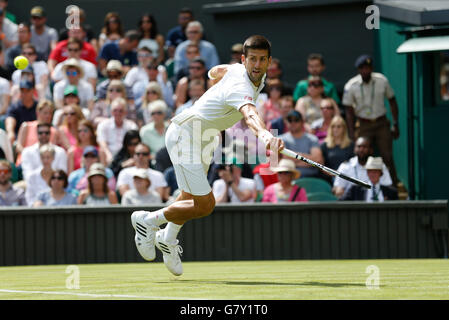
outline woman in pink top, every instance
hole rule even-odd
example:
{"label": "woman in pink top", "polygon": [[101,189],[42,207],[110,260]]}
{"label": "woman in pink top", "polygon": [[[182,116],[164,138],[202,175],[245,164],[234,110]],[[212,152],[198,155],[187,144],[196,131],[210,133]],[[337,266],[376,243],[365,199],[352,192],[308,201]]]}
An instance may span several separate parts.
{"label": "woman in pink top", "polygon": [[81,162],[83,154],[84,148],[88,146],[93,146],[97,149],[100,162],[106,165],[106,157],[105,153],[99,146],[97,142],[96,137],[94,126],[91,121],[85,120],[81,120],[79,123],[77,133],[77,141],[76,145],[71,147],[68,152],[68,172],[70,173],[75,170],[81,168]]}
{"label": "woman in pink top", "polygon": [[287,202],[306,202],[308,201],[305,189],[301,188],[296,185],[292,185],[292,181],[300,177],[300,172],[296,169],[293,161],[289,159],[282,159],[279,163],[278,167],[271,168],[272,171],[277,172],[279,182],[269,185],[264,191],[262,202],[278,203]]}
{"label": "woman in pink top", "polygon": [[[27,121],[23,122],[19,129],[17,140],[17,144],[15,149],[18,155],[16,161],[17,166],[21,164],[21,153],[24,148],[32,145],[38,142],[37,133],[37,125],[39,122],[46,123],[52,123],[53,114],[55,109],[54,105],[51,101],[47,100],[43,100],[38,103],[36,110],[36,121]],[[60,146],[67,150],[70,146],[69,141],[61,134],[57,128],[51,127],[51,131],[50,142]]]}
{"label": "woman in pink top", "polygon": [[268,100],[264,104],[261,111],[265,124],[269,123],[273,120],[281,116],[280,109],[280,102],[282,90],[282,82],[278,79],[268,79],[267,84]]}
{"label": "woman in pink top", "polygon": [[85,119],[84,115],[79,106],[73,104],[71,105],[67,105],[63,107],[63,120],[62,124],[59,128],[62,134],[66,137],[69,142],[71,146],[76,146],[78,142],[77,140],[78,132],[78,125],[80,121]]}

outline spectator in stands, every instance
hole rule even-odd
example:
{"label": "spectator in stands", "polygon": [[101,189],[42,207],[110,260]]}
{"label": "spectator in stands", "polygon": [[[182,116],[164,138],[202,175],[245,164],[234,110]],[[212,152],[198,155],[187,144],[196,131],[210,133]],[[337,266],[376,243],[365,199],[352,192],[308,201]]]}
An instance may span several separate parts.
{"label": "spectator in stands", "polygon": [[18,43],[18,28],[17,24],[14,23],[5,17],[5,13],[4,9],[0,8],[0,29],[3,36],[1,39],[1,46],[3,50],[10,48],[14,46]]}
{"label": "spectator in stands", "polygon": [[9,140],[8,140],[6,131],[0,128],[0,159],[5,159],[12,163],[14,163],[14,155],[13,151],[12,146]]}
{"label": "spectator in stands", "polygon": [[138,23],[138,29],[141,34],[141,36],[138,47],[146,47],[150,49],[155,60],[158,64],[162,64],[165,59],[165,54],[164,47],[165,43],[164,36],[160,34],[158,30],[156,21],[153,15],[148,13],[144,13],[141,17]]}
{"label": "spectator in stands", "polygon": [[4,120],[5,119],[5,115],[7,111],[11,99],[10,90],[10,84],[8,80],[2,77],[0,77],[0,119]]}
{"label": "spectator in stands", "polygon": [[122,147],[123,140],[125,133],[129,130],[137,130],[137,126],[136,123],[126,118],[128,108],[126,100],[122,98],[116,98],[111,104],[111,109],[112,117],[99,123],[97,129],[97,141],[106,154],[106,160],[108,164],[112,162],[113,158]]}
{"label": "spectator in stands", "polygon": [[87,189],[82,190],[78,198],[77,203],[79,204],[99,206],[103,205],[118,204],[117,194],[112,190],[110,190],[107,183],[108,181],[106,174],[104,165],[100,163],[95,163],[90,166],[88,177],[88,185]]}
{"label": "spectator in stands", "polygon": [[149,104],[155,101],[159,100],[163,100],[162,90],[158,82],[154,81],[150,81],[147,85],[143,95],[142,96],[142,101],[139,110],[138,109],[137,122],[138,126],[141,127],[150,122],[151,118],[148,108],[149,108]]}
{"label": "spectator in stands", "polygon": [[241,43],[236,43],[232,45],[231,49],[231,53],[230,60],[229,64],[237,63],[241,63],[241,57],[243,53],[243,44]]}
{"label": "spectator in stands", "polygon": [[77,146],[78,128],[79,122],[85,119],[85,118],[79,106],[75,105],[67,105],[63,107],[63,118],[62,123],[59,127],[61,134],[65,136],[66,140],[68,140],[71,147]]}
{"label": "spectator in stands", "polygon": [[184,77],[188,77],[189,75],[189,66],[192,61],[196,58],[201,58],[200,53],[200,49],[198,43],[192,42],[190,42],[186,47],[186,52],[185,52],[188,63],[185,67],[181,68],[176,74],[175,83],[176,83],[181,79]]}
{"label": "spectator in stands", "polygon": [[124,33],[121,18],[117,12],[110,12],[106,14],[104,20],[103,27],[99,36],[98,45],[99,50],[106,44],[112,42],[118,43],[118,42],[124,35]]}
{"label": "spectator in stands", "polygon": [[324,90],[323,83],[320,77],[313,76],[309,78],[308,83],[307,95],[303,96],[299,98],[296,104],[295,109],[300,112],[305,122],[306,130],[310,132],[310,127],[313,122],[321,118],[321,111],[320,107],[321,103],[324,98]]}
{"label": "spectator in stands", "polygon": [[169,47],[175,48],[181,43],[187,39],[185,32],[187,26],[189,22],[193,21],[194,17],[193,11],[189,8],[185,7],[179,11],[178,16],[178,26],[171,28],[168,32],[166,38],[166,46]]}
{"label": "spectator in stands", "polygon": [[14,58],[22,54],[23,48],[22,50],[23,45],[30,43],[31,35],[31,31],[30,26],[27,22],[23,22],[18,25],[17,29],[18,37],[18,43],[15,45],[9,48],[5,51],[4,64],[9,73],[12,74],[15,70],[14,62]]}
{"label": "spectator in stands", "polygon": [[25,79],[20,82],[20,93],[19,100],[16,102],[11,104],[8,109],[6,114],[5,127],[8,134],[8,137],[12,145],[16,140],[17,135],[20,127],[23,122],[36,120],[36,110],[37,102],[34,98],[34,83]]}
{"label": "spectator in stands", "polygon": [[40,163],[41,161],[41,166],[30,168],[30,172],[27,171],[24,175],[24,180],[26,184],[26,190],[25,194],[28,206],[32,206],[35,202],[39,194],[50,189],[48,182],[54,170],[53,171],[52,165],[55,159],[56,152],[55,150],[55,146],[50,144],[44,144],[39,147],[38,152]]}
{"label": "spectator in stands", "polygon": [[45,61],[48,59],[50,53],[56,46],[58,39],[58,35],[56,30],[46,25],[47,19],[45,9],[39,6],[36,6],[32,8],[30,13],[31,17],[31,24],[32,22],[31,31],[32,35],[31,38],[31,42],[34,46],[39,56]]}
{"label": "spectator in stands", "polygon": [[205,80],[201,79],[194,79],[188,83],[188,95],[190,98],[187,102],[181,105],[177,108],[175,113],[176,115],[189,108],[193,106],[193,105],[206,91],[206,89]]}
{"label": "spectator in stands", "polygon": [[254,191],[255,187],[254,180],[252,179],[242,177],[242,173],[243,165],[233,158],[230,165],[221,165],[218,169],[218,174],[220,178],[213,183],[212,190],[217,203],[240,203],[244,202],[249,203],[254,202],[255,196]]}
{"label": "spectator in stands", "polygon": [[279,181],[277,173],[272,171],[270,167],[270,163],[269,161],[265,163],[261,163],[254,167],[253,172],[253,177],[255,184],[256,202],[260,202],[262,201],[265,188]]}
{"label": "spectator in stands", "polygon": [[36,88],[39,100],[47,98],[51,96],[49,86],[49,72],[48,67],[46,62],[41,60],[37,61],[38,57],[35,47],[30,43],[26,43],[21,47],[22,51],[22,55],[28,59],[29,63],[28,67],[23,70],[17,69],[13,72],[11,78],[13,85],[11,91],[11,95],[15,97],[15,90],[20,91],[19,86],[20,82],[22,78],[22,74],[28,72],[32,72],[34,76],[35,82],[35,88]]}
{"label": "spectator in stands", "polygon": [[[64,106],[71,105],[75,105],[79,106],[80,104],[80,99],[78,95],[78,90],[76,86],[72,85],[69,85],[65,87],[64,92],[64,96],[62,105]],[[52,120],[53,125],[58,127],[61,125],[64,118],[63,113],[64,112],[63,108],[60,108],[55,110],[54,114],[53,121]],[[81,109],[85,117],[91,116],[90,115],[90,113],[88,109],[84,108]]]}
{"label": "spectator in stands", "polygon": [[[111,102],[117,98],[122,98],[127,100],[127,94],[126,88],[122,80],[111,80],[108,86],[107,90],[106,99],[99,100],[96,102],[92,111],[89,115],[89,119],[94,123],[95,127],[97,127],[98,123],[111,117],[112,116],[111,109]],[[134,121],[137,119],[135,107],[131,103],[131,108],[128,108],[127,119]]]}
{"label": "spectator in stands", "polygon": [[320,147],[323,155],[324,161],[324,165],[332,169],[337,170],[340,164],[348,160],[354,156],[354,143],[350,139],[348,135],[346,123],[344,119],[340,116],[335,116],[332,120],[329,126],[327,135]]}
{"label": "spectator in stands", "polygon": [[268,123],[267,128],[267,129],[272,130],[277,130],[276,134],[279,135],[283,134],[287,132],[288,132],[288,124],[287,117],[290,112],[290,111],[294,110],[295,105],[294,104],[293,99],[291,95],[283,95],[280,99],[280,106],[279,108],[280,116],[277,118]]}
{"label": "spectator in stands", "polygon": [[0,206],[27,206],[24,189],[14,186],[11,181],[12,175],[12,168],[10,162],[2,159],[0,162]]}
{"label": "spectator in stands", "polygon": [[186,30],[187,40],[179,44],[176,49],[175,54],[175,61],[174,70],[176,74],[179,70],[188,65],[188,61],[185,53],[187,45],[191,42],[198,43],[200,50],[201,57],[205,63],[206,70],[208,70],[215,66],[219,64],[219,59],[217,51],[214,45],[210,41],[202,40],[203,34],[203,28],[202,24],[198,21],[191,21],[187,26]]}
{"label": "spectator in stands", "polygon": [[280,112],[280,101],[282,90],[282,82],[278,79],[266,79],[266,86],[268,94],[268,98],[263,105],[260,111],[262,118],[266,124],[277,118],[281,115]]}
{"label": "spectator in stands", "polygon": [[144,169],[139,169],[134,172],[133,178],[134,188],[125,192],[122,198],[121,203],[124,205],[145,205],[160,204],[162,203],[161,198],[158,192],[150,189],[151,181],[146,170]]}
{"label": "spectator in stands", "polygon": [[140,135],[142,142],[149,146],[151,151],[151,158],[154,158],[156,154],[159,150],[165,146],[165,133],[169,125],[169,122],[165,120],[168,109],[166,103],[162,100],[156,100],[148,105],[149,112],[151,116],[151,121],[140,129]]}
{"label": "spectator in stands", "polygon": [[[121,81],[124,75],[123,72],[123,67],[121,62],[117,60],[110,60],[107,65],[106,70],[106,74],[107,78],[98,84],[96,90],[96,96],[98,100],[105,100],[108,92],[107,90],[112,80],[119,80]],[[126,94],[126,98],[129,104],[134,104],[134,98],[131,86],[128,86],[125,82]]]}
{"label": "spectator in stands", "polygon": [[[23,122],[19,130],[17,138],[17,142],[15,147],[15,151],[17,155],[16,165],[19,166],[21,163],[21,154],[23,149],[34,144],[38,142],[37,127],[38,123],[52,123],[52,121],[54,110],[54,104],[49,100],[41,100],[38,104],[36,108],[36,120]],[[62,146],[65,150],[69,150],[70,144],[66,137],[62,134],[58,128],[51,126],[50,142],[57,145]]]}
{"label": "spectator in stands", "polygon": [[23,149],[22,156],[22,173],[25,180],[31,172],[42,167],[42,163],[40,155],[40,148],[44,145],[48,145],[54,149],[54,159],[52,163],[53,170],[60,169],[67,171],[67,158],[66,151],[62,148],[51,143],[50,144],[51,124],[47,123],[38,123],[36,128],[38,138],[38,142],[34,144]]}
{"label": "spectator in stands", "polygon": [[384,165],[381,157],[372,157],[370,156],[367,161],[365,167],[371,185],[371,189],[367,189],[357,185],[351,184],[348,189],[347,188],[340,200],[350,200],[372,202],[382,202],[390,200],[398,200],[398,193],[396,189],[392,186],[388,186],[380,184],[380,179],[383,174],[383,169]]}
{"label": "spectator in stands", "polygon": [[300,81],[297,84],[293,94],[293,98],[295,102],[300,98],[307,95],[308,91],[310,77],[320,77],[323,83],[324,91],[325,96],[330,97],[335,100],[338,105],[340,103],[340,99],[338,93],[334,84],[322,77],[322,73],[324,72],[326,66],[322,54],[313,53],[308,56],[307,63],[307,69],[309,74],[308,78]]}
{"label": "spectator in stands", "polygon": [[96,137],[96,134],[94,126],[90,121],[84,119],[78,122],[76,140],[76,144],[71,147],[68,152],[68,172],[70,173],[74,170],[78,170],[81,166],[82,156],[86,147],[90,146],[94,146],[97,150],[100,162],[106,165],[106,155],[105,153],[98,144]]}
{"label": "spectator in stands", "polygon": [[305,189],[300,187],[293,183],[293,181],[299,178],[301,174],[295,167],[294,161],[289,159],[281,159],[277,167],[271,168],[271,170],[277,173],[278,178],[279,182],[274,183],[266,187],[264,191],[263,196],[262,202],[276,203],[295,202],[306,202],[308,201]]}
{"label": "spectator in stands", "polygon": [[124,82],[126,85],[132,88],[136,83],[141,81],[148,82],[148,74],[145,69],[146,67],[154,61],[154,59],[151,48],[144,46],[138,48],[137,52],[137,56],[138,64],[130,69],[126,75]]}
{"label": "spectator in stands", "polygon": [[75,59],[78,61],[83,72],[83,79],[90,83],[95,91],[97,80],[97,71],[96,66],[92,63],[86,60],[81,59],[80,57],[82,46],[82,41],[76,38],[69,38],[67,42],[67,49],[68,55],[67,59],[62,62],[57,64],[54,69],[51,77],[54,82],[57,82],[64,79],[63,68],[67,63],[73,61],[70,59]]}
{"label": "spectator in stands", "polygon": [[106,71],[107,63],[111,60],[117,60],[121,61],[123,74],[126,74],[134,66],[138,64],[137,57],[135,50],[137,47],[140,40],[140,34],[135,30],[131,30],[126,32],[124,37],[119,40],[118,43],[112,42],[107,43],[102,47],[98,56],[98,65],[100,72],[104,75],[106,75]]}
{"label": "spectator in stands", "polygon": [[[337,170],[344,174],[354,177],[363,181],[368,181],[369,179],[365,166],[367,161],[369,157],[373,155],[373,150],[371,141],[366,137],[359,137],[356,141],[354,150],[355,156],[351,158],[347,162],[343,162],[338,168]],[[333,184],[333,192],[337,197],[341,197],[348,188],[350,187],[351,183],[341,178],[336,177]],[[383,169],[383,173],[379,183],[382,185],[392,185],[392,180],[389,172],[384,163],[382,167]]]}
{"label": "spectator in stands", "polygon": [[138,130],[130,130],[126,132],[123,141],[123,145],[119,152],[115,156],[110,166],[113,172],[115,177],[117,178],[119,174],[122,169],[130,167],[135,166],[134,154],[136,147],[141,141],[140,135]]}
{"label": "spectator in stands", "polygon": [[[313,161],[323,164],[323,159],[320,147],[319,146],[318,140],[314,135],[310,134],[305,131],[303,119],[300,112],[294,110],[289,113],[287,117],[289,132],[278,136],[285,142],[285,147],[301,154],[305,157]],[[301,172],[301,176],[306,177],[319,177],[319,169],[315,168],[300,160],[296,159],[295,162],[297,169]]]}
{"label": "spectator in stands", "polygon": [[[393,157],[393,149],[392,151],[393,140],[399,138],[398,111],[398,104],[393,90],[387,78],[381,73],[373,72],[373,59],[368,55],[362,55],[356,59],[355,65],[359,74],[350,79],[345,86],[345,92],[343,96],[343,102],[346,112],[346,119],[348,126],[348,133],[351,138],[358,136],[365,136],[371,139],[375,143],[380,155],[388,168],[395,185],[399,182],[397,175]],[[386,98],[389,101],[393,122],[392,127],[386,115],[387,111],[385,103]],[[355,132],[355,122],[357,119],[358,125],[357,135]]]}
{"label": "spectator in stands", "polygon": [[56,206],[77,205],[77,198],[72,194],[65,191],[65,189],[68,185],[67,175],[65,171],[61,170],[57,170],[52,173],[48,182],[50,189],[46,191],[39,193],[36,200],[33,204],[33,207],[50,206]]}
{"label": "spectator in stands", "polygon": [[94,89],[91,84],[84,80],[84,72],[79,61],[74,58],[67,60],[62,68],[62,70],[65,78],[55,84],[53,92],[55,105],[59,109],[63,107],[64,91],[69,85],[76,86],[81,108],[86,108],[89,112],[93,109],[94,103]]}
{"label": "spectator in stands", "polygon": [[6,10],[8,5],[8,0],[0,0],[0,8],[4,10],[5,12],[5,18],[9,20],[14,23],[16,23],[16,16],[12,13]]}
{"label": "spectator in stands", "polygon": [[204,60],[200,58],[195,58],[190,62],[189,69],[189,76],[181,78],[177,84],[175,92],[176,100],[175,104],[177,108],[188,101],[190,98],[188,94],[188,86],[191,80],[197,79],[204,80],[205,90],[206,90],[210,87],[210,83],[208,80],[206,65]]}
{"label": "spectator in stands", "polygon": [[128,189],[134,189],[133,177],[137,169],[145,169],[152,183],[151,184],[150,189],[158,192],[164,202],[168,199],[170,190],[167,187],[167,183],[162,173],[158,171],[154,170],[150,168],[150,148],[143,143],[139,143],[136,147],[134,157],[135,166],[122,169],[117,179],[117,189],[122,197]]}
{"label": "spectator in stands", "polygon": [[335,116],[340,114],[340,111],[335,101],[331,98],[324,98],[321,102],[320,106],[322,118],[316,120],[312,123],[310,127],[311,133],[315,135],[319,140],[320,145],[323,142],[327,135],[328,129],[332,120]]}
{"label": "spectator in stands", "polygon": [[270,80],[277,79],[282,82],[283,88],[283,89],[289,91],[287,92],[293,91],[293,89],[290,84],[286,82],[283,78],[283,71],[282,67],[281,62],[278,58],[272,58],[271,64],[269,66],[267,70],[266,80]]}
{"label": "spectator in stands", "polygon": [[[92,145],[84,147],[82,157],[81,164],[80,168],[70,173],[68,180],[68,186],[67,191],[77,195],[79,195],[81,191],[87,188],[88,184],[88,176],[90,167],[95,163],[100,163],[99,150],[97,146]],[[110,190],[115,190],[116,184],[116,180],[114,174],[110,168],[106,168],[105,173],[108,180],[107,184]]]}
{"label": "spectator in stands", "polygon": [[85,41],[86,37],[86,33],[82,24],[77,28],[73,27],[68,30],[68,38],[67,40],[63,40],[57,43],[54,49],[50,53],[48,60],[48,66],[50,73],[52,73],[56,65],[61,62],[67,59],[69,55],[68,52],[67,47],[68,39],[72,38],[75,38],[82,41],[83,46],[80,55],[80,59],[87,60],[97,66],[97,54],[96,50],[90,43]]}

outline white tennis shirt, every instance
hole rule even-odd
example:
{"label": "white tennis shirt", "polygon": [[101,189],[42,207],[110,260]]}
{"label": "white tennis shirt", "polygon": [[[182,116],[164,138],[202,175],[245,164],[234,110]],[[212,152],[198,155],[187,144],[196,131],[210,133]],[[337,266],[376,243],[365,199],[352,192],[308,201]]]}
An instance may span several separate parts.
{"label": "white tennis shirt", "polygon": [[228,66],[227,72],[220,81],[205,92],[200,99],[198,99],[192,107],[182,112],[173,118],[172,122],[180,125],[193,120],[201,121],[201,129],[213,128],[221,131],[231,127],[244,116],[238,110],[243,106],[247,104],[254,104],[260,92],[263,88],[266,75],[264,75],[259,87],[256,87],[250,80],[244,65],[236,63]]}

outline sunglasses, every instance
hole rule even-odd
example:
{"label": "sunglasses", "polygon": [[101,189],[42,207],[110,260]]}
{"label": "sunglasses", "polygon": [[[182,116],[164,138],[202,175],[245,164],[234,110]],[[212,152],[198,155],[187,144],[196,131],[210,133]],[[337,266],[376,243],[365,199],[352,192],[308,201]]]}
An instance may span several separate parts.
{"label": "sunglasses", "polygon": [[146,57],[151,57],[152,55],[148,53],[139,53],[138,56],[139,57],[145,58]]}
{"label": "sunglasses", "polygon": [[43,18],[44,17],[36,16],[32,16],[31,19],[35,20],[39,20]]}
{"label": "sunglasses", "polygon": [[321,109],[333,110],[335,108],[332,106],[323,106],[325,107],[321,107]]}
{"label": "sunglasses", "polygon": [[0,175],[1,173],[4,174],[8,174],[10,172],[9,169],[0,169]]}
{"label": "sunglasses", "polygon": [[66,75],[69,76],[77,76],[78,72],[76,71],[66,71]]}
{"label": "sunglasses", "polygon": [[278,174],[285,175],[291,174],[291,172],[287,171],[281,171],[283,172],[278,172]]}
{"label": "sunglasses", "polygon": [[158,94],[158,92],[154,91],[148,91],[147,95],[148,94]]}
{"label": "sunglasses", "polygon": [[156,112],[152,112],[151,115],[161,115],[165,114],[161,111],[154,111]]}
{"label": "sunglasses", "polygon": [[109,87],[108,92],[115,92],[119,93],[122,92],[122,89],[118,88],[110,88]]}
{"label": "sunglasses", "polygon": [[148,152],[136,152],[135,155],[138,156],[148,156],[151,154]]}
{"label": "sunglasses", "polygon": [[324,85],[320,82],[310,82],[308,86],[311,87],[321,87]]}
{"label": "sunglasses", "polygon": [[76,112],[68,112],[63,114],[66,116],[75,116],[76,114]]}
{"label": "sunglasses", "polygon": [[53,176],[52,175],[51,180],[58,180],[63,181],[66,179],[64,177],[60,176]]}
{"label": "sunglasses", "polygon": [[38,131],[38,133],[37,131],[38,135],[49,135],[50,133],[50,131]]}
{"label": "sunglasses", "polygon": [[96,155],[92,153],[89,153],[83,156],[86,158],[97,158],[97,156]]}
{"label": "sunglasses", "polygon": [[196,70],[200,70],[203,68],[199,66],[190,66],[189,69]]}
{"label": "sunglasses", "polygon": [[287,118],[287,120],[289,123],[294,122],[300,122],[301,120],[297,118]]}
{"label": "sunglasses", "polygon": [[37,54],[34,52],[29,52],[31,51],[25,52],[24,50],[23,55],[28,55],[29,56]]}

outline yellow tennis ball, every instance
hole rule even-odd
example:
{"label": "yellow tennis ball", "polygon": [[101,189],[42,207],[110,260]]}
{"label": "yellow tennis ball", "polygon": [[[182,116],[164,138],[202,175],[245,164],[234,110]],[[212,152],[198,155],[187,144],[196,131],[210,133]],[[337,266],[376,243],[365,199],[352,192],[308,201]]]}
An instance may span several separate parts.
{"label": "yellow tennis ball", "polygon": [[23,56],[17,56],[14,60],[14,64],[16,68],[22,70],[26,68],[28,66],[29,62],[27,58]]}

